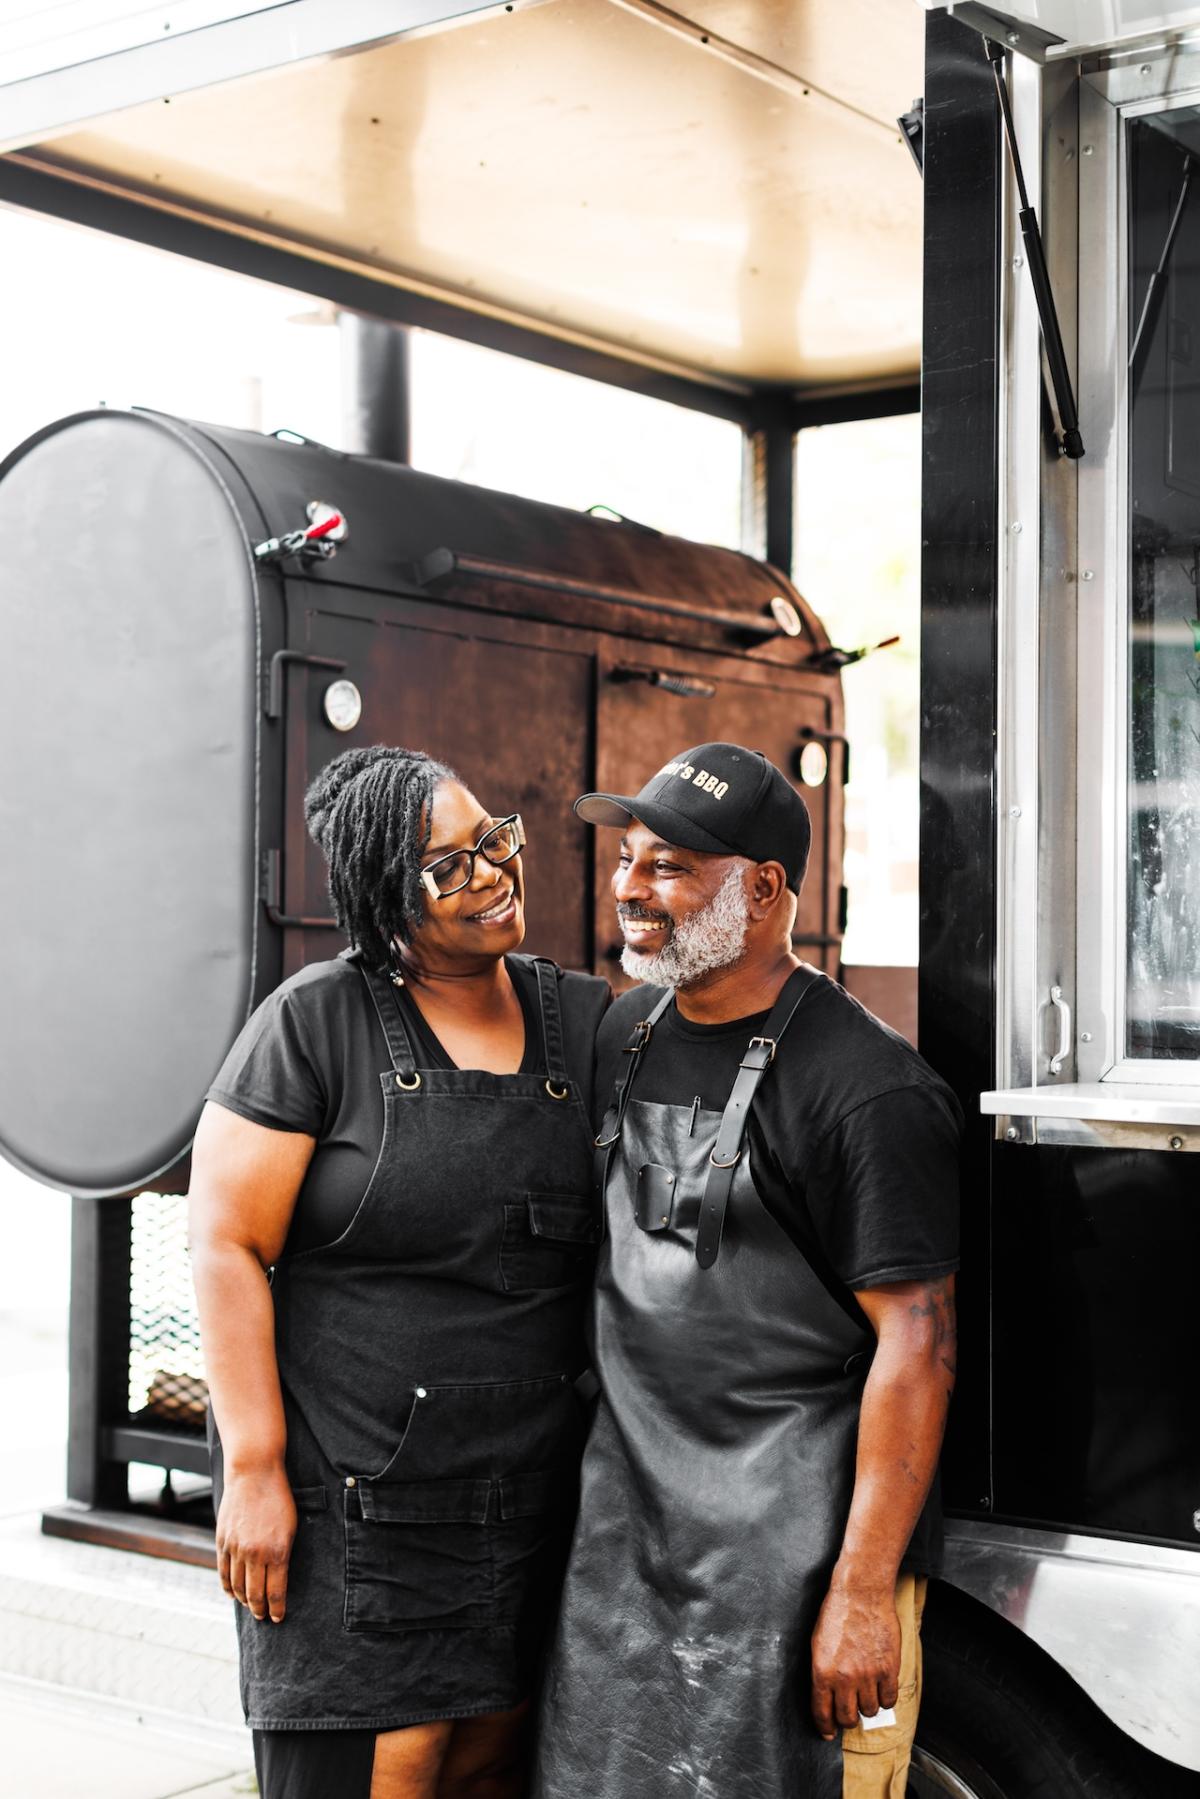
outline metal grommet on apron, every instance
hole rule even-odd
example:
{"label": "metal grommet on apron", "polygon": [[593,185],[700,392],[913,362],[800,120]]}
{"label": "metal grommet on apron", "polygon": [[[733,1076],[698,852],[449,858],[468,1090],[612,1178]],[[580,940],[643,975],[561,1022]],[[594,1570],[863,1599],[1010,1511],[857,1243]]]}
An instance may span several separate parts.
{"label": "metal grommet on apron", "polygon": [[238,1607],[243,1700],[252,1728],[375,1728],[511,1708],[531,1693],[574,1513],[583,1411],[572,1383],[583,1365],[584,1290],[599,1233],[598,1207],[590,1186],[591,1131],[582,1096],[566,1070],[558,970],[534,961],[545,1068],[507,1076],[469,1069],[421,1068],[394,986],[357,960],[387,1044],[390,1065],[379,1074],[384,1130],[374,1174],[349,1225],[333,1243],[281,1257],[273,1275],[277,1356],[287,1424],[287,1467],[299,1514],[284,1625],[272,1628]]}
{"label": "metal grommet on apron", "polygon": [[632,1089],[650,1034],[674,995],[666,995],[629,1041],[629,1063],[596,1144],[604,1185],[605,1235],[599,1261],[594,1321],[598,1406],[584,1461],[581,1506],[546,1685],[534,1795],[539,1799],[807,1799],[841,1799],[842,1749],[818,1738],[809,1715],[810,1638],[841,1543],[852,1490],[859,1405],[865,1370],[846,1371],[868,1340],[757,1197],[744,1136],[754,1093],[778,1057],[797,1008],[824,977],[804,967],[789,976],[761,1037],[748,1044],[724,1114],[637,1100]]}

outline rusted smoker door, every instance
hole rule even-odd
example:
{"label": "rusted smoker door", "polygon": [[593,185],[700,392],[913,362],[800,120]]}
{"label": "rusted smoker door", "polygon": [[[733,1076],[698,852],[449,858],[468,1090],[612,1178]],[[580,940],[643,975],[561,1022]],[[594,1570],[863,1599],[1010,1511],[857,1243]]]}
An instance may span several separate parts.
{"label": "rusted smoker door", "polygon": [[[603,653],[598,670],[596,786],[600,791],[635,792],[673,753],[708,740],[736,741],[763,752],[801,788],[812,815],[813,843],[809,876],[801,895],[793,939],[798,955],[836,977],[839,969],[843,903],[840,882],[843,825],[841,763],[846,750],[833,702],[841,693],[826,680],[808,687],[788,670],[785,685],[778,669],[748,661],[702,656],[631,645],[629,655]],[[610,886],[617,850],[616,832],[599,831],[596,849],[596,959],[599,970],[618,982],[621,947]],[[799,781],[799,757],[811,741],[825,748],[829,774],[816,786]],[[814,773],[811,754],[805,769]]]}
{"label": "rusted smoker door", "polygon": [[[529,642],[529,630],[502,617],[465,623],[427,604],[386,595],[386,615],[372,615],[372,595],[321,587],[321,609],[308,611],[302,625],[307,654],[323,660],[289,670],[284,913],[311,917],[329,914],[324,859],[304,831],[302,792],[319,769],[345,748],[382,743],[408,745],[444,760],[462,776],[488,811],[521,813],[527,830],[528,949],[579,969],[591,963],[587,910],[579,901],[590,885],[592,865],[587,829],[572,815],[572,801],[590,785],[593,658],[585,644],[573,649]],[[335,954],[343,945],[335,931],[317,928],[287,932],[287,968]],[[333,682],[352,681],[362,696],[361,718],[350,731],[336,730],[326,714],[325,697]]]}

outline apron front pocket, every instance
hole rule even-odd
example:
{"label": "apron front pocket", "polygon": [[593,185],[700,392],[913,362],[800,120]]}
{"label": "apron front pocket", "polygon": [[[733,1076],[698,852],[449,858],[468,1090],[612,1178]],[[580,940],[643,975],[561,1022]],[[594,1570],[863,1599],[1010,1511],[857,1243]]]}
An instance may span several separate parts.
{"label": "apron front pocket", "polygon": [[594,1250],[600,1239],[599,1209],[589,1196],[531,1193],[519,1201],[504,1205],[504,1228],[500,1254],[500,1274],[505,1291],[571,1286],[587,1275]]}
{"label": "apron front pocket", "polygon": [[389,1631],[423,1627],[477,1627],[493,1621],[493,1570],[487,1522],[491,1484],[486,1480],[444,1480],[372,1485],[365,1483],[346,1493],[346,1569],[345,1626],[351,1631]]}

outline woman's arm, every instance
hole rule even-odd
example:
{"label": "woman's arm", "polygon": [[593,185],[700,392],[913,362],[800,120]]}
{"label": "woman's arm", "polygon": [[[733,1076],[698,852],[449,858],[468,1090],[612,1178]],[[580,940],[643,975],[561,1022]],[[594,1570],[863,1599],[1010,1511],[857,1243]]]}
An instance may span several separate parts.
{"label": "woman's arm", "polygon": [[281,1623],[286,1609],[287,1568],[297,1515],[284,1467],[286,1431],[274,1342],[274,1310],[266,1273],[281,1253],[297,1198],[315,1146],[312,1136],[260,1126],[217,1104],[209,1103],[202,1114],[193,1149],[189,1207],[189,1237],[210,1396],[224,1456],[224,1490],[217,1522],[218,1567],[224,1589],[259,1618]]}

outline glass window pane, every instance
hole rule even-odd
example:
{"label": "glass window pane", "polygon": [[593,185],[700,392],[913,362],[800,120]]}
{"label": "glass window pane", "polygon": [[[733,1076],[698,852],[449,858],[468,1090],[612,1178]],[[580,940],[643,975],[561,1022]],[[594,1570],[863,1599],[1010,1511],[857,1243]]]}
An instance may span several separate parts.
{"label": "glass window pane", "polygon": [[1136,1058],[1200,1058],[1200,743],[1200,306],[1200,162],[1200,122],[1190,107],[1135,121],[1129,127],[1130,360],[1129,387],[1130,570],[1128,660],[1127,963],[1126,1054]]}
{"label": "glass window pane", "polygon": [[918,958],[920,420],[913,414],[800,431],[797,447],[795,582],[823,620],[835,644],[851,649],[899,634],[901,643],[848,667],[843,674],[847,733],[852,747],[851,781],[846,793],[846,880],[849,892],[848,927],[843,947],[844,961],[855,964],[916,965]]}
{"label": "glass window pane", "polygon": [[733,423],[435,334],[412,333],[412,460],[422,470],[577,509],[600,504],[661,530],[700,541],[740,548],[742,433]]}

